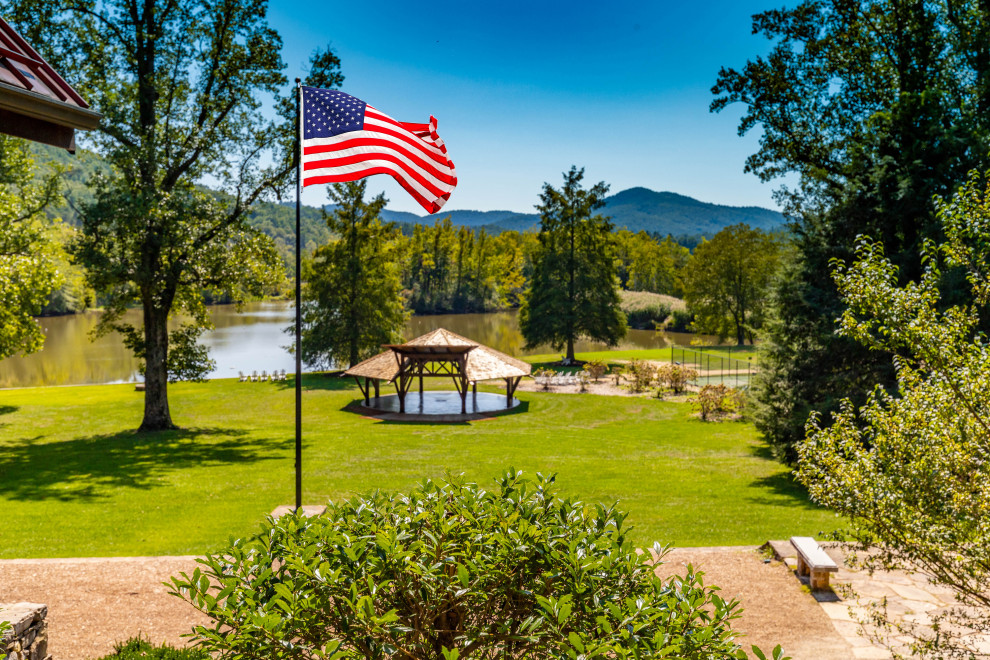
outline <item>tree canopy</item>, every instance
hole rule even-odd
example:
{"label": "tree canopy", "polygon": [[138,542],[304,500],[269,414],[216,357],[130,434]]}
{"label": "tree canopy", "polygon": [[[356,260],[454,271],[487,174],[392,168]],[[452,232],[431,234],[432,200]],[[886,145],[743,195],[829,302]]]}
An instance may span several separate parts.
{"label": "tree canopy", "polygon": [[[869,347],[897,353],[895,389],[877,386],[860,408],[845,398],[831,425],[818,413],[809,420],[807,440],[799,446],[799,479],[807,485],[813,498],[851,521],[845,536],[860,542],[869,568],[920,570],[955,593],[960,607],[912,626],[887,620],[883,611],[876,613],[892,635],[911,634],[913,652],[924,657],[975,657],[966,633],[987,630],[990,625],[990,466],[986,459],[990,451],[990,344],[979,328],[990,303],[990,175],[974,174],[952,201],[937,206],[948,239],[942,246],[924,245],[925,269],[919,281],[901,285],[897,266],[885,255],[882,243],[861,239],[854,264],[840,263],[834,277],[847,308],[841,319],[841,333]],[[949,305],[940,289],[945,267],[965,270],[974,303]]]}
{"label": "tree canopy", "polygon": [[[4,0],[3,11],[29,40],[43,48],[43,55],[70,79],[105,119],[91,138],[95,148],[109,163],[112,171],[95,181],[96,200],[82,208],[82,236],[74,251],[107,303],[101,329],[124,331],[135,351],[145,359],[145,407],[141,430],[173,428],[167,395],[170,336],[167,325],[170,316],[181,311],[192,317],[194,328],[210,326],[202,300],[203,287],[241,295],[271,286],[282,269],[272,241],[247,225],[248,210],[258,198],[282,189],[293,169],[294,103],[280,93],[286,81],[280,56],[281,38],[267,23],[266,1],[192,0]],[[339,60],[329,51],[315,53],[307,83],[325,87],[340,84]],[[134,302],[143,306],[143,329],[119,324],[123,310]],[[270,98],[279,111],[273,119],[261,111],[263,98]],[[222,192],[205,192],[198,184],[207,179]],[[174,351],[190,344],[174,334]]]}
{"label": "tree canopy", "polygon": [[334,365],[351,366],[379,351],[382,344],[399,343],[406,318],[401,290],[397,255],[399,233],[393,224],[383,224],[378,216],[388,201],[380,194],[368,202],[364,201],[367,180],[329,186],[330,199],[337,205],[331,213],[323,212],[328,228],[337,238],[315,250],[312,260],[308,260],[303,315],[302,356],[307,365],[328,368]]}
{"label": "tree canopy", "polygon": [[539,246],[534,256],[532,278],[520,311],[520,328],[529,348],[546,343],[557,349],[566,346],[565,361],[574,362],[574,340],[580,336],[614,346],[627,332],[626,319],[620,308],[612,226],[606,217],[591,213],[603,207],[608,187],[603,181],[586,190],[581,187],[584,171],[573,167],[564,174],[564,184],[559,191],[545,182],[537,208],[541,215]]}
{"label": "tree canopy", "polygon": [[59,285],[61,277],[58,271],[61,249],[55,237],[55,229],[45,216],[44,210],[57,196],[57,180],[54,175],[40,184],[35,182],[33,162],[24,141],[0,134],[0,360],[13,355],[31,353],[41,348],[45,335],[32,317],[40,312],[50,293]]}
{"label": "tree canopy", "polygon": [[920,278],[922,244],[925,239],[939,239],[941,230],[934,216],[933,197],[948,197],[970,169],[985,162],[990,146],[990,7],[978,2],[894,0],[806,0],[790,8],[763,12],[753,18],[753,30],[774,42],[770,54],[753,59],[739,69],[723,68],[713,89],[715,112],[737,102],[744,105],[739,133],[760,127],[760,149],[746,161],[746,169],[766,181],[792,172],[797,175],[797,184],[776,193],[793,221],[797,254],[775,291],[773,308],[764,333],[765,345],[757,387],[756,423],[778,453],[791,460],[811,409],[828,414],[850,393],[860,403],[873,383],[893,384],[891,355],[870,350],[835,332],[835,320],[844,310],[834,283],[824,276],[832,259],[851,260],[857,235],[866,234],[883,243],[902,283]]}
{"label": "tree canopy", "polygon": [[721,339],[732,335],[741,346],[748,336],[752,344],[754,334],[761,324],[771,284],[778,270],[782,245],[777,237],[744,224],[724,228],[709,241],[704,241],[698,245],[685,266],[683,277],[686,303],[695,316],[694,327],[699,332],[716,335]]}

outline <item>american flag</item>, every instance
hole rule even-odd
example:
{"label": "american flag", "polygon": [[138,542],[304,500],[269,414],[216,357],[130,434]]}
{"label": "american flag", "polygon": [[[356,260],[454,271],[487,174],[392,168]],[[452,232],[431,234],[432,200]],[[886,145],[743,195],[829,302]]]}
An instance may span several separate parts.
{"label": "american flag", "polygon": [[389,174],[430,213],[436,213],[449,198],[457,183],[454,166],[447,156],[447,149],[437,133],[437,120],[431,116],[429,124],[400,123],[362,101],[343,92],[302,86],[301,116],[303,186],[356,180],[375,174]]}

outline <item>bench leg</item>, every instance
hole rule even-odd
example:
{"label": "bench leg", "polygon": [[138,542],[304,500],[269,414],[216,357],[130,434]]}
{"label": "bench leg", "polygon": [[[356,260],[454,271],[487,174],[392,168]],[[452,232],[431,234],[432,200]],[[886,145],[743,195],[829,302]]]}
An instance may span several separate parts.
{"label": "bench leg", "polygon": [[828,590],[829,588],[830,573],[827,571],[812,571],[810,577],[810,585],[812,590]]}
{"label": "bench leg", "polygon": [[798,554],[797,559],[797,574],[800,576],[805,576],[809,574],[809,567],[800,554]]}

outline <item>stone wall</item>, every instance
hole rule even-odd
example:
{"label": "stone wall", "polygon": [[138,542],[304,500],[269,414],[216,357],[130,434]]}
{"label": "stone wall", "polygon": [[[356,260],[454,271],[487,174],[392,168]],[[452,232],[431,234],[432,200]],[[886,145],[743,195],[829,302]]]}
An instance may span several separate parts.
{"label": "stone wall", "polygon": [[0,604],[0,621],[9,621],[13,629],[5,632],[0,640],[0,656],[7,652],[9,660],[52,660],[48,653],[47,610],[47,605],[28,603],[17,603],[15,604]]}

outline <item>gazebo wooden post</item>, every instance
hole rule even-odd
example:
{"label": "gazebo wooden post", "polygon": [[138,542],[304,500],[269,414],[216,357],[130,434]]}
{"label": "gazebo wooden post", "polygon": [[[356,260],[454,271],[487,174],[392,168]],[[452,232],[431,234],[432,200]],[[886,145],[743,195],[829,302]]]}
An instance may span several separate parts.
{"label": "gazebo wooden post", "polygon": [[406,383],[408,379],[408,363],[404,356],[400,361],[400,367],[398,377],[396,381],[397,385],[397,392],[400,407],[399,412],[405,414],[405,395],[407,390]]}
{"label": "gazebo wooden post", "polygon": [[366,405],[370,404],[367,389],[367,384],[368,380],[369,379],[365,378],[365,385],[362,385],[361,378],[360,376],[354,376],[355,380],[364,397],[365,403]]}
{"label": "gazebo wooden post", "polygon": [[476,398],[477,392],[477,381],[473,381],[472,384],[472,393]]}
{"label": "gazebo wooden post", "polygon": [[380,398],[380,380],[378,379],[373,379],[375,393],[375,397],[376,401]]}
{"label": "gazebo wooden post", "polygon": [[423,371],[425,365],[424,361],[420,360],[418,366],[419,366],[418,370],[419,388],[420,397],[422,398],[424,392]]}
{"label": "gazebo wooden post", "polygon": [[461,383],[460,392],[462,407],[461,414],[466,414],[466,401],[468,386],[466,374],[466,359],[465,355],[461,355],[458,359],[459,374],[458,375]]}
{"label": "gazebo wooden post", "polygon": [[516,377],[514,378],[507,378],[506,381],[507,385],[506,390],[507,396],[506,407],[511,409],[514,393],[521,381],[521,377]]}

